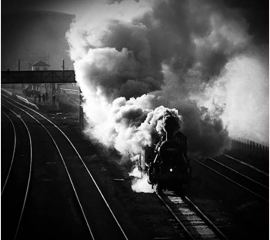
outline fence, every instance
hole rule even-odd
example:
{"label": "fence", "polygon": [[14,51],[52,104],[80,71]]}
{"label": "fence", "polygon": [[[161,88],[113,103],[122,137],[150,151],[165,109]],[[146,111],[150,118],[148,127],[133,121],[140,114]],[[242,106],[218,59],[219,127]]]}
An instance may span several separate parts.
{"label": "fence", "polygon": [[264,160],[268,160],[269,158],[269,147],[252,141],[242,138],[232,138],[231,141],[231,151],[236,151],[245,156]]}

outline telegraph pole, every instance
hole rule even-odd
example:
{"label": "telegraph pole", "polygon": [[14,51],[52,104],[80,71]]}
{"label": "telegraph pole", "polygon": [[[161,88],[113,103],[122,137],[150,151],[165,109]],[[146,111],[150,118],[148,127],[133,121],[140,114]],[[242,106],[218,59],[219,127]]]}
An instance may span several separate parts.
{"label": "telegraph pole", "polygon": [[82,105],[82,94],[81,89],[79,86],[79,91],[80,97],[79,95],[80,99],[79,114],[79,119],[80,131],[81,135],[82,135],[84,127],[84,117]]}
{"label": "telegraph pole", "polygon": [[20,71],[20,59],[18,59],[18,71]]}
{"label": "telegraph pole", "polygon": [[63,57],[62,59],[62,69],[64,72],[65,68],[65,62]]}

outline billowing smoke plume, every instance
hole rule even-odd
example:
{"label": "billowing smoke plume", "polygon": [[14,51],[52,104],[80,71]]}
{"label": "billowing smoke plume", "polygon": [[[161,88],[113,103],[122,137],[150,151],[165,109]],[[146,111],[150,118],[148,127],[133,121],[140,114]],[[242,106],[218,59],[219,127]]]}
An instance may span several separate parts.
{"label": "billowing smoke plume", "polygon": [[77,80],[81,88],[84,99],[84,112],[90,126],[85,131],[109,147],[113,147],[126,156],[136,160],[145,146],[151,146],[158,132],[158,122],[167,111],[173,112],[182,122],[181,130],[188,138],[188,151],[199,156],[209,156],[218,154],[228,145],[228,136],[245,136],[254,140],[268,142],[268,137],[264,134],[268,129],[268,72],[264,56],[260,54],[258,48],[252,44],[252,37],[248,33],[248,24],[236,10],[228,8],[220,0],[139,0],[141,1],[126,0],[110,4],[98,3],[84,8],[84,14],[78,15],[67,36],[70,47],[70,55],[73,61]]}

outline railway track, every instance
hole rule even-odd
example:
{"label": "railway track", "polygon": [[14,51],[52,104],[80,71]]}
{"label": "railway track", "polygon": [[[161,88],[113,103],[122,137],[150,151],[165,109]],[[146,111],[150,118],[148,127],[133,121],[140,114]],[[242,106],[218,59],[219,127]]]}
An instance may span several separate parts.
{"label": "railway track", "polygon": [[[9,118],[11,122],[14,127],[14,132],[19,134],[20,143],[16,145],[17,139],[17,134],[14,135],[14,146],[10,166],[1,192],[2,206],[2,216],[5,220],[2,225],[2,235],[4,239],[16,239],[18,232],[20,228],[23,215],[24,215],[26,203],[28,197],[31,177],[32,175],[33,150],[32,145],[32,138],[28,127],[24,120],[20,118],[20,116],[13,111],[9,109],[9,113],[14,115],[16,119],[12,121],[10,117]],[[16,122],[16,126],[18,130],[16,131],[14,126],[13,121]],[[26,138],[22,136],[27,136]]]}
{"label": "railway track", "polygon": [[[161,194],[157,194],[158,197],[167,208],[172,215],[175,223],[178,227],[182,228],[184,232],[182,238],[185,239],[228,239],[202,211],[186,196],[178,196],[175,192],[171,191],[165,191]],[[246,191],[260,200],[267,203],[269,202],[268,198],[269,188],[261,182],[255,180],[250,177],[246,174],[241,173],[232,168],[225,165],[212,158],[208,158],[203,161],[199,161],[195,159],[191,159],[206,168],[218,176],[219,176]],[[260,171],[257,171],[260,176]]]}
{"label": "railway track", "polygon": [[[8,121],[12,128],[12,133],[11,133],[6,130],[9,128],[5,125],[3,126],[2,131],[2,132],[3,136],[12,135],[13,135],[13,140],[12,142],[8,142],[5,146],[5,148],[2,148],[2,156],[5,156],[5,160],[2,159],[2,163],[1,168],[2,166],[1,173],[2,184],[1,189],[1,195],[3,194],[6,185],[13,165],[15,154],[17,142],[17,138],[15,126],[13,122],[6,112],[5,113],[2,109],[2,114]],[[7,132],[4,132],[3,134],[3,131],[7,131]]]}
{"label": "railway track", "polygon": [[233,162],[235,162],[242,166],[246,166],[249,170],[250,171],[251,169],[260,174],[260,179],[262,176],[266,177],[266,182],[268,185],[269,179],[269,174],[264,171],[262,171],[262,170],[255,167],[249,164],[235,158],[226,154],[224,154],[222,155],[226,157],[226,159],[227,159]]}
{"label": "railway track", "polygon": [[227,238],[203,212],[186,196],[178,196],[175,192],[171,191],[165,191],[161,194],[156,194],[161,201],[166,207],[169,211],[174,219],[175,223],[184,231],[183,235],[181,239],[208,239],[219,240],[217,239],[227,240]]}
{"label": "railway track", "polygon": [[269,174],[261,169],[259,169],[250,164],[247,163],[232,157],[226,154],[225,154],[213,159],[215,161],[230,168],[234,171],[235,171],[241,174],[239,175],[244,175],[251,179],[253,181],[258,182],[259,185],[262,185],[268,188],[269,188]]}
{"label": "railway track", "polygon": [[61,88],[61,90],[63,93],[68,95],[68,101],[70,101],[70,102],[78,107],[80,107],[80,91],[79,89],[75,89]]}
{"label": "railway track", "polygon": [[[181,236],[181,239],[222,239],[222,237],[219,237],[211,226],[209,227],[205,220],[198,214],[192,205],[193,204],[188,203],[188,198],[182,198],[178,196],[171,192],[165,193],[164,196],[159,195],[166,203],[170,207],[174,213],[185,225],[182,225],[191,233],[189,234],[183,232],[183,236]],[[71,154],[67,152],[67,164],[71,171],[71,177],[81,171],[81,168],[84,168],[83,164],[75,166],[74,161],[75,157],[71,157],[70,158]],[[52,135],[58,135],[50,128],[54,128],[52,126],[50,127],[47,126],[46,121],[48,121],[37,115],[33,114],[46,128],[48,127],[48,131],[50,131]],[[75,186],[79,193],[78,195],[83,194],[81,193],[86,186],[90,186],[86,183],[80,187]],[[55,137],[55,141],[58,142],[59,140],[64,142],[67,141],[59,137]],[[82,202],[82,206],[87,205],[94,205],[90,202]],[[52,166],[52,168],[55,163],[51,160],[46,164]],[[78,182],[85,178],[89,178],[88,174],[85,174],[85,177],[78,179]],[[90,194],[87,196],[87,193],[83,193],[89,200],[92,196]],[[45,180],[48,182],[55,180],[49,177]],[[89,222],[90,226],[94,226],[96,223],[91,223],[91,219]],[[175,224],[179,225],[180,224],[177,220],[173,220]],[[64,151],[63,157],[65,160],[65,152],[66,148]],[[166,239],[166,237],[162,238],[155,238],[156,239]],[[60,151],[63,147],[59,147]],[[100,233],[96,233],[94,237]],[[134,235],[133,239],[137,239]],[[96,238],[94,239],[99,239],[99,236]],[[104,237],[105,240],[108,236]],[[183,212],[179,211],[183,209]],[[107,234],[111,236],[111,233]],[[121,221],[119,224],[122,225]],[[199,216],[197,218],[197,213]],[[130,236],[129,239],[132,239]]]}
{"label": "railway track", "polygon": [[[128,238],[121,224],[118,220],[115,215],[98,186],[77,150],[67,136],[51,121],[39,113],[18,103],[12,102],[9,100],[5,100],[5,104],[8,104],[10,108],[16,108],[25,117],[30,118],[45,131],[55,146],[54,152],[57,152],[58,156],[54,163],[61,160],[76,199],[76,205],[80,209],[80,213],[83,217],[84,221],[83,225],[87,227],[89,235],[86,239],[110,239],[112,235],[117,239],[136,239],[135,236]],[[31,226],[25,221],[22,228],[30,230]],[[23,238],[27,236],[27,231],[22,231],[18,238]],[[26,216],[25,219],[31,219],[31,216]]]}
{"label": "railway track", "polygon": [[253,179],[246,175],[239,172],[234,169],[223,164],[212,158],[208,158],[201,161],[191,158],[189,158],[206,168],[213,172],[214,172],[223,178],[229,181],[240,188],[243,189],[259,199],[266,202],[269,202],[269,187]]}

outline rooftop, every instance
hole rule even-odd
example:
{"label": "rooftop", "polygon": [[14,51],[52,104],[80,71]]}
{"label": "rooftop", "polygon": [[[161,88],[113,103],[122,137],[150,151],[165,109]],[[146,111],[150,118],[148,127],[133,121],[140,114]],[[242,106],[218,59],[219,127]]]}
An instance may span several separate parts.
{"label": "rooftop", "polygon": [[38,66],[51,66],[42,61],[38,61],[38,62],[33,65],[33,66],[37,67]]}

